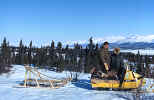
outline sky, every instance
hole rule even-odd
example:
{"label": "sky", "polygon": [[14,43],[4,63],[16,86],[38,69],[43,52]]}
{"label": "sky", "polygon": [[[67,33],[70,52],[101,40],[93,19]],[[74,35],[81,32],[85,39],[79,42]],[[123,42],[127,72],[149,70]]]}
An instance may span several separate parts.
{"label": "sky", "polygon": [[71,41],[88,40],[91,36],[95,38],[100,38],[114,36],[125,36],[129,33],[130,34],[147,35],[154,34],[154,27],[153,29],[154,21],[154,0],[0,0],[0,37],[2,42],[3,38],[6,37],[8,41],[9,41],[11,45],[18,45],[21,39],[28,44],[31,40],[35,42],[35,45],[45,44],[46,43],[50,43],[53,39],[55,42],[62,41]]}

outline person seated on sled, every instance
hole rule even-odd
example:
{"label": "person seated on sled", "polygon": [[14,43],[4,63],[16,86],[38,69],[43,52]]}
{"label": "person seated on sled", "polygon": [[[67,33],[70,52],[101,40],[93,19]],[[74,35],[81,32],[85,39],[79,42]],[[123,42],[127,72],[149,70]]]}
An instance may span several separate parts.
{"label": "person seated on sled", "polygon": [[121,56],[120,55],[120,48],[115,48],[112,55],[111,54],[111,59],[109,72],[109,76],[112,77],[118,77],[118,73],[120,69],[123,65],[123,60]]}
{"label": "person seated on sled", "polygon": [[125,71],[123,59],[121,55],[120,54],[120,48],[115,48],[112,55],[111,56],[111,63],[110,64],[111,68],[110,66],[109,76],[115,77],[116,79],[120,80],[120,85],[121,85],[124,79],[125,74],[124,76],[125,72]]}

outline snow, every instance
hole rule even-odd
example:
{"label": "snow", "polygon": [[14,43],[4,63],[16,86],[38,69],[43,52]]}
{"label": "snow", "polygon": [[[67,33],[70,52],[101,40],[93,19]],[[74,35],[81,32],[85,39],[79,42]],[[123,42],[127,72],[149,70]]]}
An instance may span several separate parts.
{"label": "snow", "polygon": [[124,35],[120,35],[112,36],[108,36],[101,38],[95,38],[94,40],[94,44],[96,41],[96,43],[104,41],[107,41],[111,43],[124,43],[128,42],[132,43],[137,42],[144,42],[153,43],[154,41],[154,35],[152,34],[146,35],[132,34],[128,34]]}
{"label": "snow", "polygon": [[144,50],[144,49],[135,50],[127,49],[129,50],[121,50],[121,52],[130,52],[136,54],[138,54],[138,50],[140,54],[143,55],[154,55],[154,50],[152,49],[147,50],[149,49],[145,50],[147,49]]}
{"label": "snow", "polygon": [[[133,34],[127,33],[129,34],[121,35],[115,35],[100,37],[94,37],[93,40],[94,43],[102,43],[106,41],[110,42],[111,43],[125,43],[130,42],[128,43],[141,42],[154,43],[154,36],[153,34],[143,35],[137,34]],[[67,45],[65,44],[74,45],[74,43],[84,44],[88,44],[89,42],[89,40],[75,40],[77,41],[73,40],[71,40],[63,42],[63,44]]]}
{"label": "snow", "polygon": [[[4,74],[0,76],[0,100],[135,100],[137,99],[134,93],[123,91],[114,91],[96,90],[92,89],[90,83],[90,78],[89,80],[90,74],[85,74],[81,73],[80,76],[79,81],[77,82],[68,83],[67,85],[58,89],[37,88],[16,88],[14,87],[18,85],[18,83],[24,79],[25,70],[23,66],[19,65],[13,65],[12,71],[8,74]],[[51,71],[44,70],[40,69],[39,71],[40,71],[45,74],[50,75],[53,77],[58,78],[65,78],[69,74],[68,72],[58,73]],[[141,95],[139,96],[141,100],[154,100],[154,95],[153,93],[149,93],[147,94]],[[149,82],[145,85],[148,86]],[[153,80],[149,81],[151,82],[152,81],[153,83]]]}

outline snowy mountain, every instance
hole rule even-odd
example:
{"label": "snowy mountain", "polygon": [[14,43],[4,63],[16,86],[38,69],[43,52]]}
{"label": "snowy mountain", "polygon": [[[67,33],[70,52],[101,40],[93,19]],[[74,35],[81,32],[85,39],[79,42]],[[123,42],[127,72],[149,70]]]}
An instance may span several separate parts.
{"label": "snowy mountain", "polygon": [[[122,48],[123,49],[145,49],[150,48],[154,49],[154,35],[142,35],[132,34],[128,34],[124,36],[110,36],[102,38],[93,38],[93,42],[96,44],[97,42],[100,46],[104,41],[108,41],[110,44],[111,48],[118,47]],[[88,41],[84,40],[83,41],[81,40],[77,41],[70,41],[63,44],[69,44],[72,48],[75,42],[76,43],[80,44],[84,47],[90,42],[87,40]]]}

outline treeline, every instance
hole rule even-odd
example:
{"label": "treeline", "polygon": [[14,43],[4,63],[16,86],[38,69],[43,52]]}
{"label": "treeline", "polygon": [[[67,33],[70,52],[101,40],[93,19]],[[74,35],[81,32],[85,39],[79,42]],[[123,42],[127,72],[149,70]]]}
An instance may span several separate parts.
{"label": "treeline", "polygon": [[[24,45],[21,39],[18,47],[12,46],[11,47],[5,37],[0,48],[0,71],[4,70],[7,64],[8,65],[17,64],[21,65],[28,64],[32,64],[41,68],[53,69],[54,68],[58,71],[60,72],[64,70],[66,70],[78,72],[83,72],[87,73],[90,72],[91,68],[99,65],[101,66],[100,60],[99,57],[99,51],[101,46],[98,45],[93,43],[93,39],[91,38],[90,37],[89,42],[86,47],[87,48],[82,48],[82,45],[76,43],[73,48],[70,48],[69,45],[63,46],[64,45],[60,42],[57,43],[57,46],[53,40],[49,46],[35,47],[31,41],[28,46]],[[139,54],[139,53],[136,55],[132,53],[121,53],[121,57],[122,55],[124,59],[128,61],[128,64],[132,66],[131,68],[136,71],[140,73],[145,74],[146,73],[148,77],[152,77],[151,74],[151,72],[149,72],[150,68],[150,64],[154,63],[154,56],[144,56]],[[132,63],[133,61],[134,63],[134,64]]]}

